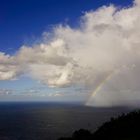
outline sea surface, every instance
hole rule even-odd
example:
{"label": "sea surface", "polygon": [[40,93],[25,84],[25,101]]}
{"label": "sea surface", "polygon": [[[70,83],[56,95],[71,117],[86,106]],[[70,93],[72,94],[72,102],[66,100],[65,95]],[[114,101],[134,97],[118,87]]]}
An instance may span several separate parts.
{"label": "sea surface", "polygon": [[110,108],[102,108],[88,107],[80,104],[70,103],[59,103],[29,102],[2,102],[4,103],[0,103],[0,140],[58,140],[56,139],[62,136],[70,136],[74,131],[79,129],[82,128],[91,130],[93,132],[104,122],[109,120],[111,118],[109,117],[117,116],[123,113],[125,113],[130,111],[130,109],[122,107]]}

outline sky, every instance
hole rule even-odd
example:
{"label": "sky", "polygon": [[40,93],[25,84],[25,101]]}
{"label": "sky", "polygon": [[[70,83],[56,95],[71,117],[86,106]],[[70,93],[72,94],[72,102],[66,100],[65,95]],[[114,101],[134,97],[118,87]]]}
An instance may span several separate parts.
{"label": "sky", "polygon": [[72,26],[76,26],[78,23],[79,18],[83,15],[84,12],[97,9],[98,8],[103,5],[108,5],[111,3],[122,6],[127,6],[132,4],[132,0],[111,0],[113,1],[106,0],[102,0],[98,1],[92,0],[85,1],[85,0],[53,0],[19,0],[0,0],[0,28],[1,26],[0,35],[0,50],[5,52],[8,53],[13,53],[24,44],[29,44],[34,42],[38,40],[41,36],[43,32],[51,30],[52,27],[56,25],[61,23],[64,24],[66,23]]}
{"label": "sky", "polygon": [[140,57],[134,50],[138,51],[139,41],[138,37],[140,32],[140,28],[138,24],[140,20],[139,14],[140,4],[139,0],[134,1],[130,0],[102,0],[98,1],[92,0],[28,0],[0,0],[0,101],[84,101],[86,105],[97,106],[109,106],[127,104],[136,104],[140,97],[138,93],[140,91],[139,86],[139,78],[138,74],[140,69],[138,61]]}

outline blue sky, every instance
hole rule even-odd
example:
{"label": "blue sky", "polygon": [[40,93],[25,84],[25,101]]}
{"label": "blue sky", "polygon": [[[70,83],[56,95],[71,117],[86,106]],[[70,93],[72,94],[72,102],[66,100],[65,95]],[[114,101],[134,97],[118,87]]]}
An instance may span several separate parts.
{"label": "blue sky", "polygon": [[42,33],[43,32],[51,29],[53,25],[66,22],[70,25],[72,26],[76,26],[76,24],[79,18],[85,11],[94,10],[103,5],[108,5],[111,3],[121,6],[126,6],[131,4],[133,0],[96,0],[98,1],[92,0],[19,0],[0,0],[0,28],[1,26],[0,33],[0,50],[6,52],[11,52],[16,51],[19,47],[25,43],[27,43],[25,44],[31,43],[36,40],[36,38],[40,37]]}
{"label": "blue sky", "polygon": [[[31,44],[37,41],[41,37],[43,32],[47,31],[48,33],[52,28],[52,27],[58,24],[67,24],[73,27],[78,26],[78,22],[80,17],[82,16],[85,11],[95,10],[103,5],[108,5],[112,3],[118,6],[128,6],[132,4],[132,0],[76,0],[0,0],[0,52],[4,52],[11,55],[15,53],[22,45],[27,44]],[[26,77],[22,77],[18,80],[12,81],[0,81],[0,89],[5,90],[12,90],[16,95],[14,97],[1,95],[0,101],[7,100],[26,100],[30,97],[17,96],[18,94],[20,95],[24,92],[28,92],[30,89],[33,93],[32,89],[40,89],[39,93],[46,93],[50,94],[56,92],[56,97],[59,98],[61,97],[57,97],[57,92],[60,92],[60,89],[58,88],[53,89],[43,85],[37,81]],[[29,99],[32,99],[38,100],[38,97],[33,96]],[[61,92],[65,92],[65,89],[61,89]],[[39,100],[45,99],[42,96]],[[69,95],[65,98],[71,98]],[[74,87],[71,91],[71,92],[75,90]]]}

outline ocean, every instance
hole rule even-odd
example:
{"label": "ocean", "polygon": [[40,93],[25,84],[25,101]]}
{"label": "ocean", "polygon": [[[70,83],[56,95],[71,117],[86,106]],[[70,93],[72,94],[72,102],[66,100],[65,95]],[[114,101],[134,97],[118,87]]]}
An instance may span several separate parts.
{"label": "ocean", "polygon": [[65,136],[71,136],[71,135],[74,131],[79,129],[82,128],[87,129],[93,132],[104,122],[109,120],[111,118],[109,117],[114,117],[119,115],[130,111],[130,109],[124,107],[108,108],[102,108],[88,107],[80,104],[72,103],[55,103],[35,102],[1,102],[0,105],[0,140],[56,140],[60,137]]}

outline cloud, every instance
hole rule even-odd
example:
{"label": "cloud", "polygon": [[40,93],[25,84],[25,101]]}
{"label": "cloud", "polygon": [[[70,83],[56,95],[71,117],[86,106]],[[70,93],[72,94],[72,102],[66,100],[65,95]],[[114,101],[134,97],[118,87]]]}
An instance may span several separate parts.
{"label": "cloud", "polygon": [[3,95],[12,95],[13,94],[13,90],[9,89],[0,89],[0,96]]}
{"label": "cloud", "polygon": [[[128,81],[127,77],[124,81],[124,76],[122,74],[125,68],[130,81],[135,77],[138,85],[139,82],[138,79],[134,74],[138,75],[140,66],[140,22],[140,1],[136,0],[132,7],[124,8],[120,9],[112,5],[108,6],[104,6],[100,8],[95,11],[91,11],[87,12],[81,17],[80,26],[77,28],[72,28],[68,25],[64,26],[60,25],[54,28],[51,34],[51,37],[46,36],[42,43],[31,46],[23,46],[18,50],[16,54],[12,56],[0,53],[0,80],[11,80],[16,78],[21,75],[26,74],[39,81],[52,87],[64,87],[76,85],[85,86],[83,87],[88,88],[94,92],[98,90],[98,95],[97,93],[92,100],[88,100],[88,105],[107,105],[105,104],[113,105],[114,99],[118,104],[122,103],[118,97],[118,96],[124,99],[127,98],[131,99],[128,93],[123,94],[123,96],[119,96],[120,91],[115,92],[116,96],[112,95],[108,99],[99,97],[100,93],[103,87],[106,86],[111,88],[107,83],[115,77],[123,76],[117,81],[123,81],[122,85],[114,85],[118,89]],[[138,94],[133,96],[137,99],[140,99],[140,95]],[[104,93],[104,96],[108,97],[111,94]],[[135,86],[136,82],[131,83],[131,87]],[[135,71],[131,72],[132,67],[135,66]],[[125,90],[129,87],[128,83]]]}
{"label": "cloud", "polygon": [[17,66],[16,61],[14,61],[14,57],[7,55],[1,52],[0,53],[0,80],[5,80],[14,79],[18,74],[18,64]]}

